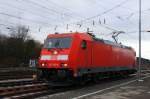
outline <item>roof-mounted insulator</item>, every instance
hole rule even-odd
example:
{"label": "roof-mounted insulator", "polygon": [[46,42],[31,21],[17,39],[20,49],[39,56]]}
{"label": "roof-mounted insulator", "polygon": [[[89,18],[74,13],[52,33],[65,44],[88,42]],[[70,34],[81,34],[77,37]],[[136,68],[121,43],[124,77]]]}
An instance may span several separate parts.
{"label": "roof-mounted insulator", "polygon": [[60,34],[57,32],[55,32],[55,34]]}
{"label": "roof-mounted insulator", "polygon": [[93,38],[97,37],[92,33],[86,33],[89,35]]}
{"label": "roof-mounted insulator", "polygon": [[93,31],[90,31],[88,27],[87,29],[87,33],[93,33]]}

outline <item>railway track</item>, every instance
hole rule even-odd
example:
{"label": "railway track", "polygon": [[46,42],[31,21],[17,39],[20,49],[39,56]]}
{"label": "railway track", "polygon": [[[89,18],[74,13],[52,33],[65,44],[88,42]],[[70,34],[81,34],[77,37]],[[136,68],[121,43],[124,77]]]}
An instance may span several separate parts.
{"label": "railway track", "polygon": [[37,81],[32,79],[17,79],[15,80],[6,80],[0,81],[0,99],[4,97],[9,97],[21,94],[26,93],[36,92],[46,90],[48,89],[47,84],[41,81]]}
{"label": "railway track", "polygon": [[12,87],[2,88],[0,90],[0,96],[1,98],[6,97],[10,97],[21,94],[26,93],[36,92],[46,90],[48,90],[48,85],[45,83],[40,83],[42,84],[38,84],[24,85]]}
{"label": "railway track", "polygon": [[140,70],[142,71],[140,72],[145,74],[146,73],[150,73],[150,70]]}
{"label": "railway track", "polygon": [[[23,97],[27,98],[27,97],[29,98],[34,97],[40,95],[42,96],[44,94],[52,94],[60,92],[64,92],[66,89],[67,91],[71,89],[72,90],[77,89],[73,87],[74,88],[54,88],[54,89],[46,83],[45,83],[41,81],[35,81],[31,79],[21,79],[19,80],[14,80],[0,81],[0,98],[7,97],[5,98],[9,97],[7,98],[14,98],[12,99],[17,98],[17,99],[20,98],[25,98]],[[148,70],[144,71],[142,71],[142,75],[144,76],[145,75],[150,74],[150,71]]]}
{"label": "railway track", "polygon": [[4,98],[9,99],[22,99],[26,98],[24,99],[39,97],[41,96],[53,94],[66,91],[71,90],[75,89],[73,88],[75,87],[55,87],[51,86],[47,83],[36,83],[38,84],[22,85],[10,87],[4,87],[0,88],[0,99],[2,98],[6,99]]}
{"label": "railway track", "polygon": [[64,89],[56,88],[52,89],[54,88],[48,84],[43,82],[44,81],[38,81],[31,79],[19,79],[17,80],[6,80],[0,81],[0,99],[3,98],[10,99],[10,98],[12,99],[29,98],[45,94],[51,94],[56,93],[62,91],[64,91]]}
{"label": "railway track", "polygon": [[6,87],[10,87],[22,85],[27,85],[32,84],[43,83],[43,81],[37,81],[30,78],[28,79],[23,79],[9,80],[4,80],[0,81],[0,88]]}
{"label": "railway track", "polygon": [[36,73],[37,69],[36,71],[36,68],[0,68],[0,80],[15,79],[31,78],[32,78],[32,75]]}

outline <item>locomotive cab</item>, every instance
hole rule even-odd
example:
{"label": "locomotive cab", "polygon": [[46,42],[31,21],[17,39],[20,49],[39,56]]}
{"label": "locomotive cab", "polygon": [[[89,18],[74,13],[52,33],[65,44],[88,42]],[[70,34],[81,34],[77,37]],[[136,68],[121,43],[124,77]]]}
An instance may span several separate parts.
{"label": "locomotive cab", "polygon": [[39,63],[40,68],[67,68],[68,64],[67,62],[68,62],[70,48],[71,46],[72,38],[70,37],[60,37],[58,38],[47,38],[45,41],[41,54],[40,61],[39,60],[40,65]]}

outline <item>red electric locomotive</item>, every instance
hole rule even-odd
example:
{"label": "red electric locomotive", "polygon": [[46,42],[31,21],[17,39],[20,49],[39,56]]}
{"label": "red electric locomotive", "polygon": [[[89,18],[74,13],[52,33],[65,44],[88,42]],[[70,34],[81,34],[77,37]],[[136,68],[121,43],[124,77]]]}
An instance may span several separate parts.
{"label": "red electric locomotive", "polygon": [[104,76],[108,76],[112,75],[117,74],[127,75],[135,72],[136,70],[136,54],[134,50],[130,47],[129,47],[119,44],[114,43],[110,41],[96,38],[96,37],[89,33],[82,33],[74,32],[76,33],[52,34],[48,35],[47,39],[45,40],[43,48],[41,52],[41,56],[40,56],[38,68],[40,72],[38,76],[39,77],[47,80],[48,81],[82,81],[82,82],[88,79],[96,78],[100,78]]}

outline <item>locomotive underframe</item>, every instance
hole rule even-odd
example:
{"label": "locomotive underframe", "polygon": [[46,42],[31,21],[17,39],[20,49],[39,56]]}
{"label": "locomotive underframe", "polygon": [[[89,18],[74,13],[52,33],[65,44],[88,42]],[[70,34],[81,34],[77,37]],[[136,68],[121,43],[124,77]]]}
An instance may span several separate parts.
{"label": "locomotive underframe", "polygon": [[77,75],[79,76],[74,77],[74,72],[72,70],[66,69],[57,69],[53,68],[49,69],[39,69],[38,76],[36,77],[40,77],[39,78],[48,82],[50,82],[54,84],[59,83],[59,86],[61,82],[61,85],[65,83],[65,84],[69,83],[70,84],[75,83],[79,84],[80,83],[84,83],[90,80],[94,80],[94,82],[96,78],[96,80],[101,79],[102,79],[106,77],[114,77],[123,76],[125,77],[136,72],[136,69],[131,69],[124,67],[125,68],[121,67],[117,68],[112,67],[114,68],[108,68],[104,67],[106,68],[87,68],[81,69],[83,68],[78,69]]}

